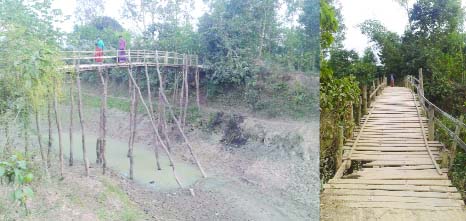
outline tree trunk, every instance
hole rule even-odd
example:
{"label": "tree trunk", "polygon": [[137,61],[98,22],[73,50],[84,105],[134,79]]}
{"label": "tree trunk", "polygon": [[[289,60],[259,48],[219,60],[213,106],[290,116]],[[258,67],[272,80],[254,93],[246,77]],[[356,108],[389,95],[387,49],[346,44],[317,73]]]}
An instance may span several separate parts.
{"label": "tree trunk", "polygon": [[55,116],[57,129],[58,133],[59,152],[60,171],[60,175],[62,179],[63,177],[63,152],[62,137],[61,124],[59,115],[58,110],[58,103],[57,92],[57,88],[54,88],[54,99],[53,103]]}
{"label": "tree trunk", "polygon": [[81,130],[81,135],[82,147],[84,164],[85,168],[85,172],[86,176],[89,176],[89,164],[85,142],[85,137],[84,120],[82,111],[83,107],[82,102],[82,95],[81,90],[80,77],[79,70],[77,67],[76,80],[77,84],[78,100],[78,111],[79,119]]}
{"label": "tree trunk", "polygon": [[69,166],[73,166],[73,126],[73,120],[74,102],[74,96],[73,89],[74,87],[73,78],[71,75],[70,92],[70,122],[69,131],[70,145],[69,162]]}

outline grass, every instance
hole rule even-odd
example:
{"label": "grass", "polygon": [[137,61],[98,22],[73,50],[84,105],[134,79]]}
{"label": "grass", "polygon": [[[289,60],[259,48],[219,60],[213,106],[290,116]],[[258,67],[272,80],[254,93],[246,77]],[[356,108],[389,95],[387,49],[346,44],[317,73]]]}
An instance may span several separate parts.
{"label": "grass", "polygon": [[105,178],[101,181],[104,185],[105,189],[98,198],[100,198],[106,201],[110,199],[116,199],[122,203],[123,208],[120,209],[118,213],[109,214],[105,207],[99,209],[98,214],[99,218],[103,220],[116,220],[129,221],[140,220],[144,218],[144,216],[141,212],[128,197],[126,193],[123,192],[121,188],[116,185],[112,184],[108,179],[109,178]]}

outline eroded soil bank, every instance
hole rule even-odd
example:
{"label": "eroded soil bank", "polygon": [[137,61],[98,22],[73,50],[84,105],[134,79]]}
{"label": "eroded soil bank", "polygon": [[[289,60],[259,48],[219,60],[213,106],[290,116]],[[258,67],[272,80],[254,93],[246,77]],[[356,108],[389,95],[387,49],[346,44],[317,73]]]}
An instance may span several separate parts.
{"label": "eroded soil bank", "polygon": [[[126,157],[125,145],[129,136],[127,113],[111,108],[108,114],[108,132],[109,143],[107,147],[108,163],[116,173],[112,180],[125,190],[126,194],[150,217],[155,217],[159,220],[317,220],[319,208],[318,141],[318,119],[303,122],[290,120],[264,119],[248,116],[243,114],[232,132],[230,119],[238,115],[232,111],[213,109],[206,109],[203,114],[185,129],[198,157],[209,177],[201,180],[192,159],[179,134],[173,129],[170,134],[174,144],[172,148],[177,166],[180,171],[188,171],[180,176],[189,186],[185,189],[174,188],[173,182],[164,182],[171,179],[171,170],[165,162],[161,172],[156,171],[150,123],[145,115],[140,115],[136,140],[136,154],[135,161],[137,165],[135,169],[137,182],[128,181],[125,177],[129,163]],[[99,109],[87,108],[85,113],[86,119],[86,132],[89,142],[89,152],[95,152],[96,133],[98,135],[98,123]],[[239,132],[246,140],[238,144],[227,140]],[[223,117],[218,125],[212,127],[212,119],[217,113],[222,113]],[[75,146],[75,153],[80,154],[80,146],[76,137]],[[194,189],[195,197],[190,195],[188,188]],[[79,128],[75,127],[75,137],[79,136]],[[62,113],[68,113],[65,107]],[[162,177],[155,174],[162,173]],[[90,157],[91,161],[96,158]]]}

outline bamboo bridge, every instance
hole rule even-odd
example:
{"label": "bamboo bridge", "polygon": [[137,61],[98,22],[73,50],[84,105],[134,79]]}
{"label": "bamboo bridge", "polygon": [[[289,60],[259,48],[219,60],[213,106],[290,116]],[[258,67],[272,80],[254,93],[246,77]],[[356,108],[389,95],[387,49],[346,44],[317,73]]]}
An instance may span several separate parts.
{"label": "bamboo bridge", "polygon": [[[131,50],[127,49],[123,56],[116,50],[104,50],[102,56],[96,56],[95,51],[64,51],[60,53],[64,64],[59,70],[68,73],[69,82],[70,110],[70,144],[72,140],[72,130],[75,82],[77,91],[77,105],[79,120],[81,128],[82,145],[86,175],[89,175],[89,161],[86,154],[84,120],[80,72],[92,71],[96,73],[100,79],[101,99],[99,130],[99,136],[96,142],[96,164],[102,165],[104,175],[106,168],[107,108],[109,76],[110,69],[127,69],[129,102],[129,129],[128,156],[130,165],[129,178],[134,179],[133,166],[134,162],[133,151],[136,134],[138,105],[142,105],[151,124],[154,142],[153,148],[155,155],[155,160],[158,170],[162,169],[159,158],[159,148],[167,155],[174,177],[180,188],[184,188],[175,169],[175,163],[171,156],[170,140],[167,134],[168,127],[167,118],[171,118],[171,122],[182,136],[184,143],[203,177],[207,176],[195,154],[192,146],[184,131],[189,103],[189,81],[195,80],[196,103],[199,111],[201,108],[200,104],[199,71],[201,66],[197,55],[181,54],[176,52],[141,50]],[[57,123],[61,164],[63,165],[62,141],[61,131]],[[166,74],[174,74],[172,87],[167,88]],[[155,80],[158,88],[154,88],[150,80]],[[165,92],[170,90],[172,96],[170,100]],[[175,69],[175,72],[167,72],[167,69]],[[54,92],[54,99],[57,100],[57,94]],[[195,78],[189,78],[192,74]],[[154,109],[156,103],[157,109]],[[190,190],[193,195],[194,191]]]}
{"label": "bamboo bridge", "polygon": [[[338,208],[349,208],[350,213],[363,213],[352,211],[356,209],[364,209],[368,211],[378,208],[390,209],[394,213],[399,210],[458,210],[465,214],[464,209],[465,205],[461,195],[448,178],[448,168],[453,161],[457,145],[466,151],[466,145],[459,135],[461,128],[466,128],[462,118],[458,120],[447,114],[424,97],[424,92],[421,68],[419,80],[409,75],[405,80],[405,87],[386,87],[386,79],[369,95],[369,100],[373,100],[365,116],[360,119],[359,126],[354,129],[354,133],[346,141],[340,140],[338,169],[333,179],[323,186],[321,197],[321,207],[334,206]],[[435,131],[436,126],[446,130],[453,142],[452,146],[449,151],[440,141],[436,140]],[[440,119],[448,119],[457,127],[451,131]],[[332,213],[338,213],[333,209],[323,209],[321,214],[325,217]],[[353,214],[353,218],[358,215]]]}
{"label": "bamboo bridge", "polygon": [[[118,62],[119,54],[120,50],[103,50],[104,55],[100,57],[95,57],[95,51],[65,51],[61,52],[62,59],[65,63],[64,69],[69,71],[79,67],[79,71],[96,70],[99,68],[125,68],[131,65],[133,67],[144,67],[146,66],[153,67],[157,66],[162,67],[181,68],[185,66],[195,68],[202,68],[202,65],[199,65],[199,60],[197,55],[187,54],[181,54],[176,52],[145,50],[125,50],[125,62]],[[95,62],[96,58],[102,58],[103,62]]]}

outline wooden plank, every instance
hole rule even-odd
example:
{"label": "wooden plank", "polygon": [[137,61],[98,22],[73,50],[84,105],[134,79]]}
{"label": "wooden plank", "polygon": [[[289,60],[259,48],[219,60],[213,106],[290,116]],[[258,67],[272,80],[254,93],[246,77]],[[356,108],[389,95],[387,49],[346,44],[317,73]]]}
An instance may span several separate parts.
{"label": "wooden plank", "polygon": [[454,207],[450,206],[433,206],[423,203],[414,203],[392,202],[376,202],[378,203],[372,202],[348,202],[343,205],[345,206],[353,208],[383,208],[404,209],[426,210],[432,211],[433,210],[446,210],[457,209],[461,209],[461,207],[455,206]]}
{"label": "wooden plank", "polygon": [[359,184],[332,184],[326,183],[328,184],[324,184],[324,188],[327,189],[352,189],[357,190],[355,189],[364,190],[379,190],[402,191],[407,191],[428,192],[453,192],[451,193],[457,192],[457,189],[453,187],[439,186],[428,186],[406,185],[381,185]]}
{"label": "wooden plank", "polygon": [[[405,151],[409,152],[409,151],[413,152],[425,151],[425,148],[423,147],[363,147],[365,146],[359,147],[359,146],[355,148],[355,150],[360,151],[365,151],[363,150],[372,151],[387,151],[398,152]],[[439,148],[431,147],[431,150],[436,151],[438,151]],[[345,150],[348,148],[342,148]]]}
{"label": "wooden plank", "polygon": [[366,164],[366,166],[388,166],[407,165],[405,166],[414,165],[432,165],[432,163],[430,159],[428,160],[414,160],[396,161],[381,161],[383,160],[377,161],[373,161],[369,163]]}
{"label": "wooden plank", "polygon": [[452,184],[450,180],[373,180],[351,179],[332,179],[327,183],[332,184],[371,184],[376,185],[374,184],[387,185],[409,185],[428,186],[452,186]]}
{"label": "wooden plank", "polygon": [[464,202],[462,200],[450,199],[428,198],[411,197],[403,196],[404,197],[397,196],[362,196],[354,195],[350,196],[332,195],[326,195],[322,198],[325,200],[327,199],[332,200],[344,201],[367,202],[390,202],[413,203],[421,203],[429,206],[444,207],[460,207],[464,206]]}
{"label": "wooden plank", "polygon": [[347,195],[376,196],[391,196],[408,197],[429,198],[450,199],[454,199],[461,200],[462,198],[460,193],[456,192],[426,192],[404,191],[397,191],[375,190],[361,190],[355,189],[357,190],[351,189],[324,189],[323,195]]}

